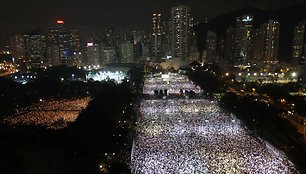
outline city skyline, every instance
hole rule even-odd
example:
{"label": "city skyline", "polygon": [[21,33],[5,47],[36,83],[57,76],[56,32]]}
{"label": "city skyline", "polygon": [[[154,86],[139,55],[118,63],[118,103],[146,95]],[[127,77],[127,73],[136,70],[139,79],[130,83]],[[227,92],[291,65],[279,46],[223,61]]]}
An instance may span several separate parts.
{"label": "city skyline", "polygon": [[[270,63],[274,64],[284,60],[292,63],[294,58],[297,65],[304,62],[305,48],[303,6],[299,7],[295,6],[288,8],[276,10],[261,10],[257,8],[248,8],[231,12],[213,19],[203,18],[202,22],[197,19],[193,5],[197,2],[189,2],[190,6],[182,5],[173,6],[165,11],[156,9],[149,18],[143,17],[151,24],[146,27],[130,31],[126,28],[122,28],[106,24],[100,31],[86,30],[94,34],[86,36],[82,35],[82,26],[71,26],[71,21],[61,18],[48,25],[48,28],[39,30],[25,30],[14,35],[6,34],[10,39],[9,45],[5,45],[5,52],[12,55],[12,60],[20,67],[24,63],[23,70],[27,69],[61,65],[76,66],[96,66],[111,63],[137,63],[149,61],[157,63],[165,62],[165,66],[169,66],[169,59],[173,60],[177,65],[185,66],[196,60],[200,63],[219,63],[226,62],[238,67],[249,67],[253,64]],[[136,0],[127,5],[127,9],[131,9]],[[278,47],[289,47],[285,53]],[[133,25],[134,17],[126,21]],[[289,37],[284,34],[285,29],[290,32]],[[298,23],[301,23],[300,29],[294,29]],[[119,14],[123,18],[132,14],[123,15]],[[139,21],[139,27],[142,27],[142,21]],[[117,4],[118,9],[123,4]],[[298,49],[296,53],[292,54],[295,49]],[[62,2],[63,8],[66,4]],[[292,17],[289,22],[288,17]],[[120,23],[120,20],[114,22]]]}
{"label": "city skyline", "polygon": [[28,173],[33,174],[81,174],[99,174],[185,173],[189,174],[208,173],[280,173],[293,174],[306,173],[306,69],[306,3],[297,5],[302,0],[248,0],[139,0],[125,1],[121,0],[105,1],[101,0],[47,1],[30,0],[26,2],[8,1],[1,3],[5,9],[0,12],[0,104],[0,174]]}
{"label": "city skyline", "polygon": [[79,27],[85,35],[95,33],[99,31],[105,26],[112,26],[130,30],[147,28],[151,26],[150,20],[152,13],[158,12],[170,17],[171,7],[179,5],[184,5],[189,6],[192,10],[191,15],[196,19],[194,20],[200,22],[205,20],[205,17],[213,18],[223,14],[247,7],[254,7],[262,9],[274,9],[287,7],[304,2],[303,0],[294,0],[289,2],[282,0],[280,1],[272,0],[268,2],[261,0],[252,1],[238,0],[231,1],[230,5],[226,0],[220,0],[214,1],[210,0],[206,1],[194,1],[192,2],[184,0],[160,1],[162,0],[148,1],[133,0],[128,2],[119,0],[103,2],[95,0],[85,2],[80,0],[76,1],[73,3],[66,1],[47,1],[41,2],[36,0],[32,0],[25,2],[20,2],[16,0],[11,1],[4,1],[2,3],[5,8],[0,12],[0,19],[5,25],[0,26],[0,31],[3,33],[11,33],[22,32],[28,30],[33,30],[38,28],[47,29],[55,21],[61,19],[66,20],[69,27]]}

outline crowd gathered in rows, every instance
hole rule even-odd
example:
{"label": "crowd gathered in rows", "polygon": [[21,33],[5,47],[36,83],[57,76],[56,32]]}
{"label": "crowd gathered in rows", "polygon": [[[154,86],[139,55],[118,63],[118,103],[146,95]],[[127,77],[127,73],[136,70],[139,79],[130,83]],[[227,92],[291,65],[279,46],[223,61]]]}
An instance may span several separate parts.
{"label": "crowd gathered in rows", "polygon": [[240,174],[250,173],[255,174],[285,174],[298,173],[293,164],[284,156],[282,152],[273,147],[268,147],[266,142],[256,137],[252,136],[234,115],[226,112],[221,109],[216,102],[205,99],[169,99],[167,100],[143,100],[140,107],[140,115],[138,123],[137,132],[133,145],[131,165],[134,173],[139,174],[162,174],[173,173],[184,174],[188,173],[193,174],[203,173],[214,174],[231,174],[235,173]]}
{"label": "crowd gathered in rows", "polygon": [[89,96],[81,99],[69,100],[55,100],[45,101],[41,100],[41,101],[29,107],[24,108],[21,110],[16,112],[15,114],[4,119],[4,123],[8,124],[12,126],[25,125],[30,125],[41,126],[46,127],[52,129],[58,129],[66,127],[68,122],[74,122],[77,118],[79,114],[82,109],[86,108],[90,100]]}
{"label": "crowd gathered in rows", "polygon": [[203,92],[200,87],[190,82],[186,76],[181,76],[174,74],[169,74],[171,75],[167,76],[169,78],[157,77],[151,77],[147,80],[144,82],[143,93],[146,94],[153,95],[154,93],[154,91],[167,90],[168,93],[171,94],[179,94],[185,91],[193,91],[197,94],[199,94]]}

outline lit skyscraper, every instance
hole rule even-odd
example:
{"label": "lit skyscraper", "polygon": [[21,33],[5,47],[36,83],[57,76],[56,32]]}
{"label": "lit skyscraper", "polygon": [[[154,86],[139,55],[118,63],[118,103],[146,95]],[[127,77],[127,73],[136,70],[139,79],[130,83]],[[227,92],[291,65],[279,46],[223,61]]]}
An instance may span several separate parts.
{"label": "lit skyscraper", "polygon": [[181,6],[174,7],[172,8],[171,15],[170,29],[171,35],[171,54],[173,58],[179,58],[181,62],[181,63],[186,64],[187,59],[188,55],[188,39],[190,27],[189,23],[190,21],[190,9],[189,7],[180,5]]}
{"label": "lit skyscraper", "polygon": [[24,35],[14,35],[14,36],[10,38],[10,45],[12,56],[17,61],[22,60],[20,61],[25,60],[26,56],[26,46],[25,39]]}
{"label": "lit skyscraper", "polygon": [[60,53],[60,49],[59,46],[53,45],[51,47],[51,45],[47,47],[47,60],[48,64],[54,66],[61,65]]}
{"label": "lit skyscraper", "polygon": [[253,31],[252,42],[252,49],[251,53],[252,61],[255,63],[276,63],[278,60],[279,37],[279,35],[280,25],[278,21],[270,20],[266,23],[262,24],[259,28],[255,28]]}
{"label": "lit skyscraper", "polygon": [[263,24],[262,29],[263,27],[264,41],[264,60],[266,63],[270,63],[277,62],[278,60],[278,56],[279,38],[279,34],[280,26],[279,22],[271,20],[269,20],[268,23]]}
{"label": "lit skyscraper", "polygon": [[27,71],[27,64],[28,60],[27,55],[27,37],[24,36],[26,35],[16,35],[10,38],[10,45],[12,57],[14,58],[16,62],[19,66],[19,69],[23,71]]}
{"label": "lit skyscraper", "polygon": [[82,59],[81,44],[80,34],[78,29],[72,29],[71,31],[70,29],[71,37],[71,61],[70,65],[75,66],[81,66],[82,64]]}
{"label": "lit skyscraper", "polygon": [[29,63],[28,65],[32,68],[38,68],[45,64],[46,63],[46,59],[45,55],[46,51],[46,40],[45,35],[39,32],[33,32],[28,35],[28,49]]}
{"label": "lit skyscraper", "polygon": [[101,57],[100,46],[99,44],[96,44],[92,42],[88,43],[87,44],[87,65],[94,66],[100,65],[101,61],[102,61],[100,57]]}
{"label": "lit skyscraper", "polygon": [[301,57],[306,48],[305,35],[305,21],[300,21],[296,27],[295,25],[294,31],[292,47],[292,63],[297,64],[299,64]]}
{"label": "lit skyscraper", "polygon": [[[48,39],[47,44],[49,48],[47,49],[49,50],[53,48],[54,49],[59,50],[60,64],[69,65],[73,65],[74,63],[73,59],[72,58],[73,53],[72,48],[72,39],[71,32],[65,29],[64,25],[64,21],[60,20],[58,20],[54,28],[49,29],[48,35]],[[49,57],[48,60],[56,59],[57,55],[56,57]],[[54,50],[50,52],[56,52]],[[53,54],[47,54],[50,56]]]}
{"label": "lit skyscraper", "polygon": [[12,55],[19,64],[21,66],[26,66],[24,67],[20,68],[24,70],[32,68],[38,68],[42,66],[46,63],[46,39],[44,34],[38,31],[34,31],[36,32],[31,32],[26,34],[13,36],[10,40],[10,43],[12,51]]}
{"label": "lit skyscraper", "polygon": [[237,17],[236,20],[235,33],[234,38],[235,36],[234,53],[234,66],[244,66],[248,64],[250,59],[251,43],[251,36],[253,25],[253,18],[252,16],[244,15],[245,16]]}
{"label": "lit skyscraper", "polygon": [[153,43],[152,47],[152,51],[154,58],[159,59],[162,55],[162,31],[161,14],[159,13],[154,13],[152,19],[153,28],[152,35]]}

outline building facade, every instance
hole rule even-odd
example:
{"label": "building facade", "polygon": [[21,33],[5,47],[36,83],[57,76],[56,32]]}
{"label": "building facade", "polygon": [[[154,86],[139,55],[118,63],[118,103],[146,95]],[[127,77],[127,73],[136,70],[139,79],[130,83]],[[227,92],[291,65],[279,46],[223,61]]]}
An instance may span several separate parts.
{"label": "building facade", "polygon": [[252,44],[252,53],[251,60],[253,63],[257,63],[264,64],[262,63],[274,64],[278,62],[279,36],[280,24],[278,21],[270,20],[266,23],[263,23],[260,27],[256,28],[253,31]]}
{"label": "building facade", "polygon": [[101,49],[100,45],[92,42],[88,43],[87,44],[87,48],[86,52],[87,58],[87,65],[94,66],[100,65],[98,66],[100,66],[102,61],[101,56]]}
{"label": "building facade", "polygon": [[102,47],[101,50],[101,54],[102,64],[104,64],[115,63],[116,53],[116,51],[114,47]]}
{"label": "building facade", "polygon": [[163,52],[162,47],[162,29],[161,14],[159,13],[154,13],[152,19],[152,51],[152,55],[155,59],[159,60],[162,56]]}
{"label": "building facade", "polygon": [[120,45],[121,51],[122,63],[133,63],[134,61],[134,57],[133,53],[134,51],[133,44],[129,41],[124,41],[121,45],[121,47]]}
{"label": "building facade", "polygon": [[225,45],[225,51],[224,56],[226,61],[232,64],[233,64],[234,56],[234,37],[235,29],[233,27],[229,27],[226,32]]}
{"label": "building facade", "polygon": [[305,31],[305,21],[300,21],[294,28],[293,38],[292,47],[292,62],[294,65],[298,65],[300,63],[303,52],[305,54],[306,45],[305,36],[306,38]]}
{"label": "building facade", "polygon": [[[60,20],[59,19],[54,27],[49,29],[47,36],[47,44],[48,50],[54,49],[56,49],[51,52],[56,52],[56,50],[59,50],[59,55],[55,57],[49,57],[48,60],[58,59],[56,57],[61,57],[60,58],[60,64],[63,65],[73,66],[75,62],[73,58],[71,57],[74,55],[72,47],[73,43],[72,33],[64,27],[64,21]],[[49,56],[53,55],[49,54]],[[76,35],[74,38],[77,37]]]}
{"label": "building facade", "polygon": [[268,23],[264,23],[262,26],[263,33],[264,37],[264,55],[263,53],[264,58],[263,59],[265,63],[274,63],[278,62],[278,55],[279,41],[279,37],[280,25],[278,21],[269,20]]}
{"label": "building facade", "polygon": [[190,9],[189,7],[180,5],[172,8],[171,13],[170,31],[171,35],[171,55],[173,58],[177,58],[180,60],[182,64],[186,64],[187,62],[188,57],[189,39],[188,37],[190,32]]}
{"label": "building facade", "polygon": [[238,17],[236,18],[236,22],[234,38],[234,66],[247,66],[250,60],[251,46],[252,35],[253,23],[253,16],[245,15],[244,16]]}

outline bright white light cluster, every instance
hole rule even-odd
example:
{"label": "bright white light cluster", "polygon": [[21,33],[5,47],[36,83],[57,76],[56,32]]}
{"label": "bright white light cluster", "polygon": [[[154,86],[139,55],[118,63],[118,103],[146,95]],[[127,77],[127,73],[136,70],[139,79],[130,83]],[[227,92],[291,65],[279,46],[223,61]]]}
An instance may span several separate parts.
{"label": "bright white light cluster", "polygon": [[93,79],[95,81],[99,81],[114,80],[118,83],[121,83],[126,76],[126,74],[124,72],[120,71],[114,71],[116,72],[108,71],[99,71],[95,73],[91,72],[88,74],[86,78],[89,79]]}
{"label": "bright white light cluster", "polygon": [[204,99],[172,99],[170,100],[146,100],[142,101],[140,108],[141,115],[139,119],[138,128],[138,133],[135,139],[132,151],[132,168],[134,173],[139,174],[162,174],[171,173],[184,174],[188,173],[193,174],[211,174],[254,173],[275,174],[284,173],[289,174],[294,173],[298,173],[292,164],[280,156],[278,156],[267,147],[265,142],[249,134],[234,115],[225,112],[214,102]]}
{"label": "bright white light cluster", "polygon": [[202,93],[203,92],[199,86],[197,86],[189,81],[187,76],[173,73],[175,74],[171,74],[163,75],[155,77],[151,77],[146,80],[144,84],[143,93],[153,95],[155,90],[167,90],[169,94],[180,94],[180,91],[193,91],[198,94]]}

